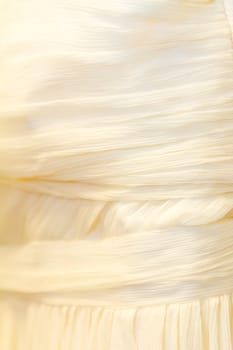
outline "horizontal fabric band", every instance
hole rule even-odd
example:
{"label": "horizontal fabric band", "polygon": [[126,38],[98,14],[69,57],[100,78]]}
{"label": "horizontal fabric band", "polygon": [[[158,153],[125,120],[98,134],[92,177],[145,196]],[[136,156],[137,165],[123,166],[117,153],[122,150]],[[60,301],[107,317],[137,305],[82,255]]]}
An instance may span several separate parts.
{"label": "horizontal fabric band", "polygon": [[215,224],[192,227],[179,227],[99,240],[53,241],[34,242],[22,245],[6,245],[0,247],[0,290],[24,293],[35,293],[65,297],[69,295],[76,298],[84,299],[89,302],[96,302],[99,296],[101,300],[107,303],[141,303],[179,301],[224,293],[233,289],[233,236],[232,232],[233,220],[228,219]]}
{"label": "horizontal fabric band", "polygon": [[196,183],[186,183],[171,185],[134,186],[132,185],[123,186],[113,185],[100,185],[77,182],[62,182],[36,181],[16,181],[0,178],[0,186],[8,186],[10,190],[11,188],[31,193],[48,195],[60,198],[69,199],[80,199],[106,201],[137,201],[160,200],[164,200],[186,198],[190,199],[195,198],[206,197],[218,195],[228,195],[233,193],[233,184],[217,183],[212,184],[208,183],[200,183],[197,178]]}

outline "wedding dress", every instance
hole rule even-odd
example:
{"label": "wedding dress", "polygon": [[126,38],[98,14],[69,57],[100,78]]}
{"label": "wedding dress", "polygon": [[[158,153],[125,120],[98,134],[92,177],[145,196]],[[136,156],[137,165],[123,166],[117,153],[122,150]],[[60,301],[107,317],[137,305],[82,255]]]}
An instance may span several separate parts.
{"label": "wedding dress", "polygon": [[0,350],[232,350],[233,233],[233,0],[0,0]]}

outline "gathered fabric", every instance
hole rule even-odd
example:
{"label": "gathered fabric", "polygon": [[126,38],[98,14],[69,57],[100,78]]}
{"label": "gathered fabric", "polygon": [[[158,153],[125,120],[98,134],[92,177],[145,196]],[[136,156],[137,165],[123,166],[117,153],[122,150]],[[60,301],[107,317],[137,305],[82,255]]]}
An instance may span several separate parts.
{"label": "gathered fabric", "polygon": [[0,350],[233,350],[232,298],[233,294],[233,0],[0,0]]}

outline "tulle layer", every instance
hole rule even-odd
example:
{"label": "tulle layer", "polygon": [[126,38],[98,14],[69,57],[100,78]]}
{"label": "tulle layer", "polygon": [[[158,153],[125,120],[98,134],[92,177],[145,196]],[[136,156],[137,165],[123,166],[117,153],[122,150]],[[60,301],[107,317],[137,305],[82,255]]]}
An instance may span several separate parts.
{"label": "tulle layer", "polygon": [[1,298],[0,305],[0,348],[10,350],[123,350],[232,350],[232,337],[233,333],[232,322],[232,295],[223,295],[189,303],[175,304],[164,304],[145,307],[137,307],[113,308],[102,306],[76,306],[48,305],[35,299],[24,299],[18,296],[9,296]]}

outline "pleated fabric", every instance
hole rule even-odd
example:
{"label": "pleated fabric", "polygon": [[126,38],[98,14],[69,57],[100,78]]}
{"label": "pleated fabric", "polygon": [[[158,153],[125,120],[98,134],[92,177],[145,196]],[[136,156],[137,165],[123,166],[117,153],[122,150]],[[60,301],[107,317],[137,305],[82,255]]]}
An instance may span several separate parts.
{"label": "pleated fabric", "polygon": [[42,303],[35,298],[6,297],[0,302],[1,308],[0,319],[1,323],[0,334],[0,343],[1,349],[33,349],[37,350],[52,349],[70,350],[83,349],[107,350],[130,349],[144,349],[153,350],[161,349],[172,350],[221,349],[232,350],[232,296],[223,295],[216,297],[212,297],[202,301],[194,301],[190,303],[165,304],[140,307],[117,307],[95,306],[53,305]]}
{"label": "pleated fabric", "polygon": [[0,0],[0,350],[233,350],[232,300],[233,292],[233,0]]}

